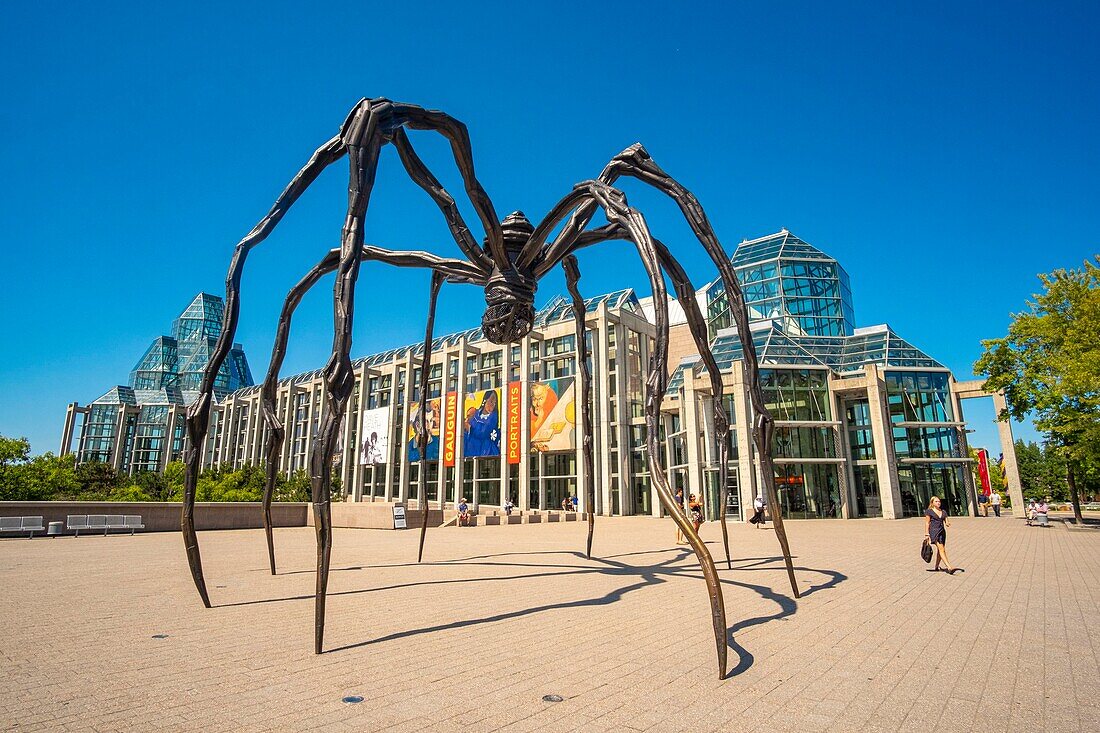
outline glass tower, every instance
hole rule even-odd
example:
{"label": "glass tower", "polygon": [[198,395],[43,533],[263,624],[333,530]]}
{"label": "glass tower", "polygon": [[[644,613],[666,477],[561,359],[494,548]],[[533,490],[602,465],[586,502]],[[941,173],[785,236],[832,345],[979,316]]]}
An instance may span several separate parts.
{"label": "glass tower", "polygon": [[[845,336],[853,334],[854,314],[848,274],[837,261],[784,229],[775,234],[742,243],[733,255],[732,262],[743,290],[751,321],[782,319],[785,333],[800,336]],[[712,338],[719,329],[732,325],[723,283],[719,279],[706,288],[708,311]]]}
{"label": "glass tower", "polygon": [[[131,371],[128,384],[114,387],[90,405],[80,435],[77,460],[111,463],[119,471],[133,473],[159,470],[182,451],[184,434],[184,408],[197,400],[203,373],[221,332],[224,307],[221,297],[200,292],[173,323],[171,334],[155,337]],[[214,393],[219,400],[235,390],[252,385],[253,379],[242,347],[235,343],[215,380]]]}

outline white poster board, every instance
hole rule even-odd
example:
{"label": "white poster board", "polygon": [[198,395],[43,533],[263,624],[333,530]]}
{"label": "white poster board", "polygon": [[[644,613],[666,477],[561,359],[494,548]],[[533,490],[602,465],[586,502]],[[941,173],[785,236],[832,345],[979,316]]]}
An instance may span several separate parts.
{"label": "white poster board", "polygon": [[390,411],[388,407],[366,410],[362,414],[361,428],[359,433],[360,451],[360,464],[365,465],[386,463],[389,452],[389,417]]}
{"label": "white poster board", "polygon": [[407,528],[405,507],[397,505],[392,507],[393,515],[394,529],[403,529]]}

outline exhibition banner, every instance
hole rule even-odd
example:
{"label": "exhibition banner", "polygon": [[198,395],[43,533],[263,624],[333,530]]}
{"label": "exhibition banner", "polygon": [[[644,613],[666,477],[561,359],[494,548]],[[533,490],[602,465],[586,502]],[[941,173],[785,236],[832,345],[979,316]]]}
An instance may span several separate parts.
{"label": "exhibition banner", "polygon": [[390,411],[388,407],[363,411],[360,432],[360,464],[365,465],[386,463],[389,450],[388,442],[389,438]]}
{"label": "exhibition banner", "polygon": [[983,448],[977,450],[978,458],[978,469],[981,485],[981,494],[988,497],[992,492],[989,470],[989,462],[987,450]]}
{"label": "exhibition banner", "polygon": [[576,446],[575,421],[575,379],[570,377],[542,382],[534,382],[530,384],[530,423],[532,452],[541,452],[575,450]]}
{"label": "exhibition banner", "polygon": [[521,382],[513,382],[508,385],[507,436],[507,459],[509,464],[516,464],[520,463],[521,443]]}
{"label": "exhibition banner", "polygon": [[[440,424],[440,398],[426,400],[424,421],[428,434],[428,443],[426,449],[426,460],[435,461],[439,460]],[[408,454],[408,461],[413,462],[421,460],[419,448],[416,437],[417,429],[420,423],[419,402],[411,405],[406,437]]]}
{"label": "exhibition banner", "polygon": [[463,454],[464,458],[500,456],[501,452],[500,439],[500,416],[499,412],[500,390],[492,389],[471,393],[465,397],[463,411],[464,419]]}
{"label": "exhibition banner", "polygon": [[454,467],[456,456],[457,416],[458,394],[450,391],[445,398],[445,405],[443,439],[444,466]]}

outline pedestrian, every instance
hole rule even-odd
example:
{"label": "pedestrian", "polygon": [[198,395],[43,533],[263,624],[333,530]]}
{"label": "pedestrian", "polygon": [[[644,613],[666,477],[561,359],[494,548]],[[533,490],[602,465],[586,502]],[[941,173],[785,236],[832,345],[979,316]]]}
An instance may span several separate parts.
{"label": "pedestrian", "polygon": [[458,526],[469,526],[470,515],[469,510],[469,505],[467,504],[467,500],[463,495],[458,506],[459,515],[458,520]]}
{"label": "pedestrian", "polygon": [[1036,516],[1037,502],[1033,498],[1028,500],[1028,504],[1026,508],[1026,525],[1031,527]]}
{"label": "pedestrian", "polygon": [[750,521],[752,524],[756,525],[757,529],[762,528],[766,521],[765,516],[765,502],[761,491],[759,492],[753,503],[754,509],[754,514]]}
{"label": "pedestrian", "polygon": [[688,506],[692,523],[697,535],[701,525],[704,521],[702,504],[698,501],[695,494],[691,494],[689,500]]}
{"label": "pedestrian", "polygon": [[506,515],[510,516],[515,506],[510,497],[506,499],[503,506]]}
{"label": "pedestrian", "polygon": [[571,508],[573,512],[577,512],[579,505],[579,499],[577,495],[573,495],[571,498]]}
{"label": "pedestrian", "polygon": [[980,508],[983,517],[988,517],[989,507],[989,499],[987,495],[983,492],[978,495],[978,501]]}
{"label": "pedestrian", "polygon": [[947,512],[941,506],[941,501],[939,497],[933,496],[930,501],[928,507],[925,511],[926,525],[926,533],[925,538],[936,547],[937,552],[935,565],[932,571],[938,571],[941,560],[946,564],[948,574],[952,574],[963,569],[952,567],[945,550],[946,538],[946,528],[950,526]]}
{"label": "pedestrian", "polygon": [[[675,499],[679,512],[683,515],[684,507],[684,491],[682,487],[676,489]],[[676,545],[687,544],[681,528],[679,524],[676,524]]]}
{"label": "pedestrian", "polygon": [[1000,493],[994,489],[990,497],[990,505],[993,509],[995,516],[1000,517],[1002,499]]}

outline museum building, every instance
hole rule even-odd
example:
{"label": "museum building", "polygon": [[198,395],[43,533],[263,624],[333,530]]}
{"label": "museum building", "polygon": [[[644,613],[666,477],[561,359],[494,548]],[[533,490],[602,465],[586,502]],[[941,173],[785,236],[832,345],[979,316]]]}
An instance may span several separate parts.
{"label": "museum building", "polygon": [[[951,514],[972,513],[976,508],[961,400],[986,395],[975,382],[958,382],[946,367],[883,324],[856,328],[848,275],[835,259],[784,230],[739,245],[732,259],[748,305],[766,403],[776,421],[773,449],[776,485],[785,516],[793,518],[907,517],[920,515],[932,495],[943,497]],[[565,496],[578,495],[584,511],[581,422],[574,401],[579,392],[575,324],[571,302],[558,295],[537,312],[534,330],[518,344],[492,345],[477,328],[433,339],[425,420],[431,436],[424,465],[429,502],[469,499],[475,506],[499,507],[507,497],[522,511],[559,509]],[[202,367],[221,328],[221,299],[201,293],[176,322],[172,336],[156,340],[131,374],[130,387],[117,387],[87,407],[70,404],[61,452],[76,452],[79,460],[107,461],[122,471],[160,470],[182,451],[184,407],[194,400]],[[624,290],[586,299],[586,335],[592,375],[596,513],[606,515],[660,515],[661,509],[649,477],[643,412],[645,373],[655,334],[652,299]],[[345,501],[415,501],[421,464],[412,426],[417,423],[423,343],[360,358],[334,465]],[[718,515],[719,492],[711,387],[678,303],[671,302],[670,384],[661,405],[662,460],[674,487],[703,496],[711,519]],[[743,520],[761,486],[751,441],[751,413],[740,345],[720,278],[696,292],[723,380],[723,406],[730,420],[727,517]],[[243,352],[236,346],[221,373],[202,465],[262,464],[266,429],[260,415],[260,388],[253,385]],[[287,429],[279,465],[287,474],[307,467],[325,398],[322,371],[285,378],[278,385],[277,412]],[[1010,484],[1016,468],[1009,425],[1002,424],[1001,437]]]}

